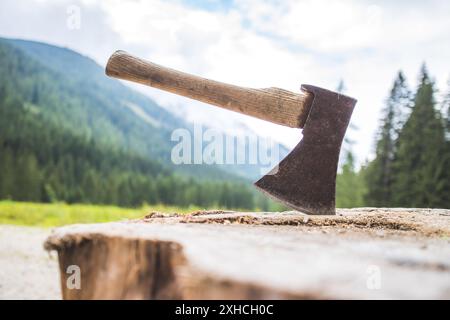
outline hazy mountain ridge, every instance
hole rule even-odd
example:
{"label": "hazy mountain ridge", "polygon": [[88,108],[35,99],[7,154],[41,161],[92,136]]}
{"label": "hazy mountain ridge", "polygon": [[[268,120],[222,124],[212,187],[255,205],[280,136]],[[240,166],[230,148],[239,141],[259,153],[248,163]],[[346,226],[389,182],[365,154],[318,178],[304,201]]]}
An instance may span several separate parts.
{"label": "hazy mountain ridge", "polygon": [[[106,77],[101,67],[71,51],[33,42],[0,39],[0,199],[51,202],[55,201],[115,204],[123,206],[135,206],[143,203],[185,206],[239,208],[267,210],[270,202],[255,192],[248,181],[214,166],[200,165],[189,165],[175,166],[170,160],[172,144],[170,138],[173,128],[189,128],[189,125],[161,108],[149,99],[134,92],[117,81]],[[81,59],[70,64],[73,55]],[[63,71],[58,68],[67,65]],[[62,58],[57,58],[62,51]]]}
{"label": "hazy mountain ridge", "polygon": [[[188,123],[157,104],[150,98],[127,87],[118,81],[105,76],[104,69],[93,60],[69,49],[57,47],[48,44],[23,40],[0,39],[0,43],[5,43],[12,46],[29,57],[23,59],[31,59],[43,68],[37,72],[44,75],[46,79],[44,87],[36,86],[36,92],[48,90],[59,94],[65,105],[46,104],[46,112],[50,113],[49,118],[77,134],[92,137],[101,142],[145,155],[158,160],[173,168],[195,176],[222,179],[229,179],[236,175],[247,178],[255,179],[261,174],[259,164],[201,165],[173,166],[170,160],[171,150],[175,143],[170,140],[171,132],[178,128],[184,128],[193,133],[193,123]],[[287,153],[287,149],[283,146],[277,145],[282,159]],[[28,74],[21,81],[33,81]],[[249,129],[249,135],[255,135]],[[45,92],[41,96],[45,100]]]}

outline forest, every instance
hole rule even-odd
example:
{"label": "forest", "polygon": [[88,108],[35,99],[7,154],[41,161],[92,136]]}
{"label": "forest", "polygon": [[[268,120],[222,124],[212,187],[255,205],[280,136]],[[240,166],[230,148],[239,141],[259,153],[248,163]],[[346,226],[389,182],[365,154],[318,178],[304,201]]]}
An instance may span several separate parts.
{"label": "forest", "polygon": [[360,169],[355,168],[354,157],[351,150],[344,154],[345,158],[337,182],[337,205],[341,207],[366,206],[387,207],[405,207],[450,208],[450,82],[448,90],[444,94],[437,92],[433,78],[429,73],[424,63],[419,71],[418,84],[415,90],[411,89],[403,73],[399,71],[394,81],[385,104],[374,144],[374,149],[375,156],[373,160],[365,162]]}
{"label": "forest", "polygon": [[[127,207],[136,207],[147,204],[161,204],[185,207],[189,206],[270,210],[281,207],[255,191],[248,180],[213,167],[194,165],[179,169],[170,165],[170,130],[185,125],[147,98],[135,93],[118,82],[105,77],[100,66],[73,51],[36,42],[0,40],[0,200],[105,204]],[[141,106],[158,121],[165,124],[167,128],[155,128],[129,113],[121,101],[124,97]]]}
{"label": "forest", "polygon": [[[31,42],[4,43],[0,41],[0,200],[8,200],[52,203],[56,202],[118,205],[124,207],[136,207],[147,204],[159,204],[186,207],[190,206],[256,210],[279,210],[284,208],[254,190],[249,179],[208,166],[188,167],[183,172],[167,164],[171,146],[167,145],[169,131],[181,125],[178,120],[149,100],[106,78],[98,65],[82,56],[64,49]],[[434,80],[423,64],[415,90],[410,88],[403,73],[398,73],[388,94],[374,142],[374,158],[356,166],[350,142],[343,152],[337,180],[337,207],[375,206],[380,207],[450,207],[450,87],[445,96],[436,91]],[[135,103],[146,107],[146,111],[161,123],[170,124],[166,129],[152,127],[129,113],[120,99],[125,96]],[[52,61],[46,66],[42,61]]]}
{"label": "forest", "polygon": [[200,180],[175,174],[158,162],[118,150],[113,150],[96,143],[91,139],[74,136],[40,121],[39,114],[34,111],[32,104],[27,104],[13,98],[12,94],[6,94],[4,86],[0,91],[0,199],[40,202],[56,202],[106,204],[113,204],[121,206],[138,206],[144,203],[153,204],[161,203],[171,205],[185,206],[194,205],[208,207],[215,205],[219,207],[253,209],[256,205],[253,191],[243,183]]}

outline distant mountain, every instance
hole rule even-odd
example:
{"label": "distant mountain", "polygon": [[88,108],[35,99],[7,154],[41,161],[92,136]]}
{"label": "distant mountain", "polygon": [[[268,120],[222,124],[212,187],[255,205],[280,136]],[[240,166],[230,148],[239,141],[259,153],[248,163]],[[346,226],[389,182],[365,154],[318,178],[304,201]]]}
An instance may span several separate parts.
{"label": "distant mountain", "polygon": [[[247,178],[259,175],[259,165],[218,166],[214,165],[174,165],[170,159],[174,142],[170,140],[172,132],[178,128],[185,128],[192,132],[192,125],[177,117],[158,105],[151,99],[134,91],[115,80],[105,76],[103,68],[90,59],[71,50],[31,41],[0,39],[0,115],[2,122],[0,130],[0,168],[4,168],[0,175],[0,197],[10,197],[20,200],[47,200],[82,201],[134,205],[144,201],[186,205],[193,204],[251,208],[256,205],[267,209],[268,201],[254,193]],[[98,195],[93,196],[94,190],[101,190]],[[25,193],[25,185],[30,187]]]}
{"label": "distant mountain", "polygon": [[[0,43],[8,44],[19,50],[39,65],[39,75],[50,80],[37,83],[34,88],[36,94],[40,95],[45,106],[42,110],[47,119],[77,134],[92,137],[97,141],[149,156],[171,166],[170,157],[172,148],[175,143],[170,138],[172,131],[178,128],[185,128],[191,132],[193,138],[193,124],[186,122],[157,104],[150,98],[134,91],[118,81],[105,76],[104,69],[91,59],[71,50],[37,42],[21,40],[0,39]],[[236,165],[189,165],[175,166],[174,170],[180,170],[198,177],[225,179],[235,176],[254,179],[261,175],[260,165],[246,163]],[[35,74],[23,74],[20,79],[13,79],[20,88],[20,82],[34,81]],[[58,100],[48,101],[44,100],[49,96],[46,92],[57,92]],[[287,148],[281,145],[276,145],[282,159],[288,152]],[[248,153],[248,141],[245,146]],[[249,131],[249,135],[255,135]]]}
{"label": "distant mountain", "polygon": [[[7,79],[27,100],[36,102],[39,106],[40,111],[45,119],[80,136],[91,137],[100,142],[115,147],[123,148],[168,163],[170,159],[170,135],[172,128],[181,127],[185,125],[182,121],[160,107],[150,99],[129,89],[119,82],[105,76],[103,69],[92,60],[73,51],[37,42],[18,40],[8,40],[3,39],[0,43],[9,45],[14,61],[9,61],[10,67],[20,70],[17,76]],[[147,121],[137,115],[130,106],[141,109],[148,117]],[[27,86],[31,81],[33,86]],[[151,124],[148,119],[153,119]]]}

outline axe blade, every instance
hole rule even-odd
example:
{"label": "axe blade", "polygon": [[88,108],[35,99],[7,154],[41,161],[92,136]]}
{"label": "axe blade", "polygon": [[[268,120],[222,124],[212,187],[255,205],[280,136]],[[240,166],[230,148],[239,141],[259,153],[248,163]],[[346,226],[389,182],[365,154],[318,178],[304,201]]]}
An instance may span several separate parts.
{"label": "axe blade", "polygon": [[313,99],[309,113],[303,129],[303,138],[295,148],[270,172],[255,183],[256,187],[273,198],[296,210],[309,214],[322,215],[335,215],[335,194],[337,169],[341,145],[347,129],[356,100],[341,94],[309,85],[302,85],[301,89],[313,94]]}

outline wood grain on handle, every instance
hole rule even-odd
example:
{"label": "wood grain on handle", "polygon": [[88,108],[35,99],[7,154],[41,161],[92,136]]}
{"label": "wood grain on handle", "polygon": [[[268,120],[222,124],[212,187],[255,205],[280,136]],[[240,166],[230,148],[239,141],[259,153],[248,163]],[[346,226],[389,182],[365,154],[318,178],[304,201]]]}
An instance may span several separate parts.
{"label": "wood grain on handle", "polygon": [[113,77],[136,82],[217,106],[282,125],[295,128],[302,128],[306,120],[312,100],[312,94],[305,92],[295,93],[277,88],[256,89],[241,87],[207,79],[168,68],[135,57],[123,51],[116,51],[110,58],[106,67],[106,75]]}

